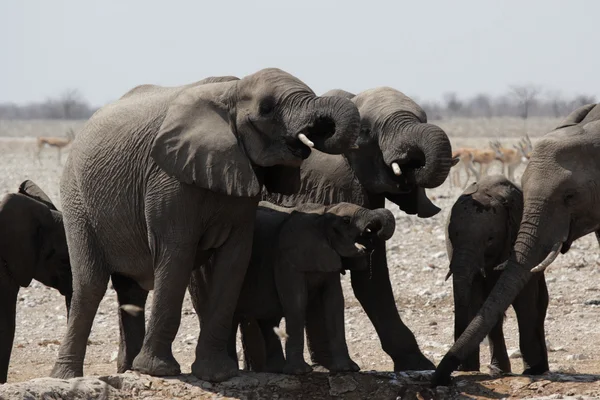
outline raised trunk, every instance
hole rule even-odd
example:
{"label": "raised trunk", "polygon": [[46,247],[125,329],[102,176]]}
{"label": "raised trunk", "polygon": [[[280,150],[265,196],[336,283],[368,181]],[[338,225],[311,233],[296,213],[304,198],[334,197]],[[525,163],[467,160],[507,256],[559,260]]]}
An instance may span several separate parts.
{"label": "raised trunk", "polygon": [[369,210],[367,213],[368,217],[367,218],[368,224],[365,228],[367,227],[373,231],[380,239],[385,241],[389,239],[393,236],[395,229],[395,219],[393,215],[390,210],[384,209],[379,209],[375,210]]}
{"label": "raised trunk", "polygon": [[304,131],[307,137],[313,142],[316,149],[329,154],[341,154],[347,151],[354,146],[359,133],[360,123],[360,116],[357,108],[349,99],[337,97],[320,97],[311,102],[311,112],[308,113],[308,120],[305,125]]}

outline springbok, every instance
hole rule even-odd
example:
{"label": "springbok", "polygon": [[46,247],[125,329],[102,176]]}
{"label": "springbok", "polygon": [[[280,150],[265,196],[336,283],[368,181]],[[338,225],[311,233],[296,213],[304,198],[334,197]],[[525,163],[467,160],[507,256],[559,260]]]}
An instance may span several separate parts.
{"label": "springbok", "polygon": [[[465,188],[472,173],[478,181],[481,177],[486,175],[490,164],[496,160],[496,152],[492,149],[460,148],[453,152],[453,158],[458,158],[459,160],[458,164],[461,164],[467,176],[465,183],[462,187]],[[454,172],[454,176],[451,182],[457,186],[461,187],[460,176],[460,168],[456,168]],[[478,172],[474,167],[473,163],[479,163],[479,168]]]}
{"label": "springbok", "polygon": [[517,145],[514,145],[512,149],[503,147],[499,141],[491,141],[490,145],[495,152],[497,160],[501,162],[503,166],[503,174],[506,166],[506,171],[505,175],[510,181],[515,182],[514,173],[518,166],[529,158],[529,155],[533,148],[528,135],[520,140]]}
{"label": "springbok", "polygon": [[37,137],[37,147],[36,156],[39,163],[41,164],[40,155],[42,149],[46,146],[53,147],[57,148],[58,154],[58,160],[59,166],[61,163],[61,155],[62,149],[69,145],[73,140],[75,138],[75,134],[72,128],[69,128],[66,133],[66,138],[52,137]]}

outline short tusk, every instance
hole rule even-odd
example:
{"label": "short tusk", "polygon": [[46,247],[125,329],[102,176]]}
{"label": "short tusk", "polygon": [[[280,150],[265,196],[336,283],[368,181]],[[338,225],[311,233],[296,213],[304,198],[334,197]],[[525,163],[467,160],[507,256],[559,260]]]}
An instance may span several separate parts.
{"label": "short tusk", "polygon": [[452,272],[450,269],[446,275],[445,280],[446,281],[451,277],[452,273]]}
{"label": "short tusk", "polygon": [[309,139],[308,138],[305,134],[301,133],[297,136],[302,143],[311,148],[313,148],[314,147],[314,143]]}
{"label": "short tusk", "polygon": [[552,247],[551,251],[545,259],[537,266],[530,271],[532,272],[543,272],[557,257],[558,256],[563,243],[562,242],[558,242]]}
{"label": "short tusk", "polygon": [[362,251],[366,250],[366,247],[365,246],[361,244],[356,242],[355,245],[355,246],[358,250]]}
{"label": "short tusk", "polygon": [[372,232],[370,228],[366,228],[366,232],[371,233]]}
{"label": "short tusk", "polygon": [[391,165],[393,171],[396,176],[400,176],[402,173],[402,172],[398,163],[394,162]]}
{"label": "short tusk", "polygon": [[481,267],[480,272],[483,277],[483,278],[487,278],[485,269],[483,267],[482,269]]}

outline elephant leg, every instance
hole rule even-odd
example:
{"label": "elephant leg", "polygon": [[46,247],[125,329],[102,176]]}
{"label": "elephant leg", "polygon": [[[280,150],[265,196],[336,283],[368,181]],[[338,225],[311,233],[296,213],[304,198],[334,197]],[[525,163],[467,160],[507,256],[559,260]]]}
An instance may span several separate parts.
{"label": "elephant leg", "polygon": [[[122,373],[132,368],[133,360],[140,353],[145,335],[145,315],[144,310],[148,292],[140,287],[135,280],[118,274],[111,274],[112,283],[117,295],[119,307],[120,340],[119,351],[117,361],[117,372]],[[140,309],[138,311],[134,311],[123,309],[124,305],[132,305]]]}
{"label": "elephant leg", "polygon": [[60,347],[57,359],[51,373],[51,377],[65,379],[83,376],[83,364],[85,356],[87,343],[98,307],[106,291],[110,276],[99,249],[89,232],[85,229],[81,231],[67,230],[69,249],[69,253],[73,276],[73,292],[66,333]]}
{"label": "elephant leg", "polygon": [[6,272],[6,268],[0,269],[0,384],[7,382],[8,369],[13,345],[15,330],[16,306],[19,287],[16,283],[13,283],[12,278]]}
{"label": "elephant leg", "polygon": [[135,358],[132,365],[134,370],[154,376],[171,376],[180,374],[180,367],[172,353],[172,343],[176,336],[181,320],[181,311],[186,288],[190,281],[190,276],[196,253],[196,244],[170,243],[162,243],[162,248],[157,250],[157,258],[154,271],[154,293],[150,318],[146,335],[141,350]]}
{"label": "elephant leg", "polygon": [[253,233],[253,221],[249,221],[238,228],[233,230],[223,245],[216,250],[211,259],[210,291],[203,296],[207,304],[197,304],[196,307],[201,310],[201,330],[196,351],[196,358],[192,366],[192,373],[200,379],[211,381],[222,381],[230,378],[238,373],[239,367],[227,354],[227,343],[231,330],[231,325],[251,253]]}
{"label": "elephant leg", "polygon": [[311,301],[307,304],[305,325],[308,349],[313,364],[322,366],[330,370],[332,366],[332,355],[330,351],[331,347],[329,340],[326,321],[327,319],[325,312],[324,301],[320,293],[311,296]]}
{"label": "elephant leg", "polygon": [[327,281],[323,291],[323,296],[324,310],[327,317],[325,321],[329,339],[332,362],[330,368],[330,372],[356,372],[360,370],[359,366],[351,359],[349,353],[345,336],[344,313],[344,299],[339,274],[334,272]]}
{"label": "elephant leg", "polygon": [[511,367],[505,342],[503,331],[503,327],[504,317],[502,316],[495,326],[492,329],[488,335],[491,359],[491,364],[498,368],[505,373],[511,373]]}
{"label": "elephant leg", "polygon": [[278,317],[269,319],[259,320],[259,323],[265,345],[266,353],[266,372],[278,373],[282,373],[285,363],[285,358],[280,338],[274,331],[274,327],[278,327],[280,324],[281,318]]}
{"label": "elephant leg", "polygon": [[549,369],[548,357],[545,339],[544,323],[549,299],[545,278],[542,273],[539,277],[534,275],[513,302],[513,307],[517,316],[519,331],[519,339],[520,349],[523,357],[524,369],[523,374],[530,375],[536,375],[546,373]]}
{"label": "elephant leg", "polygon": [[414,335],[402,321],[397,310],[389,276],[386,257],[385,243],[379,243],[372,254],[370,270],[356,270],[351,272],[351,282],[354,293],[373,324],[380,339],[383,350],[393,359],[395,371],[414,370],[435,370],[434,364],[425,357],[420,350]]}
{"label": "elephant leg", "polygon": [[[470,301],[468,305],[468,321],[471,322],[483,304],[486,296],[485,289],[485,282],[482,277],[475,277],[471,284],[471,292]],[[480,371],[480,347],[478,346],[473,352],[469,354],[461,364],[459,370],[464,371]],[[460,337],[468,325],[469,324],[461,325],[461,328],[457,332],[455,324],[455,342]]]}

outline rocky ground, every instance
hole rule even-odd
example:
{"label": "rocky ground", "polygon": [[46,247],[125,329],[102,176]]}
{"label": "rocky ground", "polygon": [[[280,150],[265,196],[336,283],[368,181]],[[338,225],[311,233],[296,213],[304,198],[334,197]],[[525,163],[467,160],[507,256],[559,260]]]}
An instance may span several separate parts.
{"label": "rocky ground", "polygon": [[[600,397],[600,361],[600,328],[597,323],[600,312],[600,260],[596,241],[593,235],[579,240],[546,271],[551,300],[546,324],[552,374],[535,378],[518,376],[490,377],[485,366],[489,360],[486,342],[482,343],[482,374],[457,374],[453,387],[435,390],[429,388],[427,375],[411,375],[372,371],[391,371],[394,365],[382,350],[374,329],[352,293],[347,275],[342,277],[346,300],[346,333],[351,356],[361,366],[361,373],[335,376],[320,372],[297,378],[263,374],[246,374],[231,382],[215,385],[197,381],[189,374],[198,332],[198,323],[188,296],[183,307],[182,323],[173,346],[174,354],[186,375],[180,378],[162,379],[132,374],[115,375],[118,340],[117,305],[115,291],[109,288],[96,317],[86,356],[84,380],[64,381],[41,379],[49,374],[65,330],[66,314],[63,300],[57,292],[36,282],[19,292],[17,329],[7,385],[0,387],[0,398],[42,398],[43,390],[49,390],[57,398],[172,398],[178,396],[193,398],[328,398],[455,398],[528,398],[581,396]],[[443,211],[434,218],[423,220],[406,215],[390,205],[397,218],[397,230],[388,247],[389,268],[397,304],[403,320],[414,331],[422,350],[437,364],[453,342],[452,283],[444,281],[448,266],[444,241],[444,223],[451,206],[461,191],[446,184],[429,192]],[[34,139],[0,139],[0,195],[14,191],[24,179],[33,179],[59,204],[58,185],[61,171],[54,149],[44,149],[40,164],[34,158]],[[518,336],[513,310],[508,310],[505,332],[515,374],[523,369],[517,350]],[[453,146],[485,146],[488,139],[453,138]]]}

